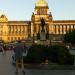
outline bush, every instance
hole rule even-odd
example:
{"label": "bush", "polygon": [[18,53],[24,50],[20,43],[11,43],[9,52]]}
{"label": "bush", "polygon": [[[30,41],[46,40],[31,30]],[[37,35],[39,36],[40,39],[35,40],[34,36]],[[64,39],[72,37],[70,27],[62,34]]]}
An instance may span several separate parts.
{"label": "bush", "polygon": [[47,47],[49,46],[38,45],[34,44],[36,45],[32,45],[29,50],[26,58],[25,57],[26,61],[26,62],[31,63],[41,63],[45,61],[47,58],[50,62],[51,61],[58,64],[65,65],[73,65],[74,61],[73,56],[70,54],[68,49],[64,46],[55,45],[53,46]]}
{"label": "bush", "polygon": [[64,39],[63,42],[66,43],[71,43],[73,46],[75,43],[75,30],[73,30],[68,32],[64,35]]}
{"label": "bush", "polygon": [[73,60],[73,56],[70,54],[68,49],[64,46],[55,45],[50,47],[49,47],[48,51],[49,50],[48,54],[49,52],[48,56],[50,61],[51,60],[53,62],[55,62],[59,64],[64,65],[68,64],[69,65],[73,65],[74,61]]}
{"label": "bush", "polygon": [[43,49],[42,45],[32,45],[29,50],[28,53],[27,57],[27,61],[30,63],[41,63],[42,61],[42,56],[41,58],[42,52],[42,47]]}

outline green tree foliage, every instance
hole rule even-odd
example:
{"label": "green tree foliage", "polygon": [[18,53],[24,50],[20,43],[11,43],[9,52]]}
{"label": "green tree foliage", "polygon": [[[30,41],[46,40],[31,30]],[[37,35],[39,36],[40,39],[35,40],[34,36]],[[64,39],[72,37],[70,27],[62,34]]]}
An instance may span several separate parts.
{"label": "green tree foliage", "polygon": [[64,42],[67,43],[75,44],[75,30],[67,32],[64,36]]}
{"label": "green tree foliage", "polygon": [[73,56],[70,54],[68,49],[64,46],[55,45],[48,47],[49,46],[38,45],[34,44],[36,45],[32,45],[29,50],[27,56],[26,60],[27,58],[27,62],[32,63],[41,63],[45,61],[47,58],[50,62],[51,61],[58,64],[64,65],[68,64],[69,65],[73,65],[74,60],[73,62]]}
{"label": "green tree foliage", "polygon": [[41,45],[42,46],[38,45],[32,45],[29,50],[28,53],[27,57],[28,61],[28,62],[33,63],[41,63],[43,59],[42,60],[41,54],[42,56],[42,50],[43,46]]}
{"label": "green tree foliage", "polygon": [[50,60],[59,64],[63,65],[67,64],[71,64],[72,66],[73,62],[73,58],[71,54],[70,54],[68,49],[64,46],[55,45],[50,47],[49,47],[48,51],[49,50],[48,54],[49,53],[48,55],[49,59]]}

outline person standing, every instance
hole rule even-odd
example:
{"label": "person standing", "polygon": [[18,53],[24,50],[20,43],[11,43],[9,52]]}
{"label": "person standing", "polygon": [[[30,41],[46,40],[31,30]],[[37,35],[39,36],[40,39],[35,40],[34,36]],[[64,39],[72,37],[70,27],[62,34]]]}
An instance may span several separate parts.
{"label": "person standing", "polygon": [[0,44],[0,52],[3,52],[3,48]]}
{"label": "person standing", "polygon": [[16,62],[16,72],[14,73],[18,74],[19,65],[18,67],[19,60],[20,61],[22,68],[21,66],[23,74],[25,74],[23,61],[23,55],[24,47],[22,43],[20,42],[22,41],[18,41],[17,45],[14,47],[15,56]]}
{"label": "person standing", "polygon": [[0,45],[0,53],[1,51],[3,55],[5,55],[5,51],[3,45]]}
{"label": "person standing", "polygon": [[6,45],[3,45],[3,54],[6,54]]}

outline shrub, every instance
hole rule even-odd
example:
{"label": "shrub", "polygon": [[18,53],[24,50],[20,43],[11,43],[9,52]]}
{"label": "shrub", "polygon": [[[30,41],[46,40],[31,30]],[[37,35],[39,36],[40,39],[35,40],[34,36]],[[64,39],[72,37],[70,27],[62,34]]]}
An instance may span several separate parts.
{"label": "shrub", "polygon": [[51,61],[58,64],[65,65],[73,65],[74,61],[74,59],[72,55],[70,54],[68,49],[64,46],[55,45],[48,47],[49,46],[38,45],[34,44],[36,45],[32,45],[29,50],[26,58],[25,58],[28,63],[41,63],[45,61],[47,58],[50,62]]}
{"label": "shrub", "polygon": [[42,61],[41,54],[42,56],[42,47],[43,49],[42,45],[38,45],[34,44],[36,45],[32,45],[29,50],[28,53],[27,58],[28,60],[27,61],[31,63],[41,63]]}
{"label": "shrub", "polygon": [[65,46],[56,45],[49,47],[48,51],[49,50],[48,54],[49,53],[48,55],[49,59],[50,60],[59,64],[64,65],[68,64],[69,65],[73,65],[73,57],[69,52],[69,51]]}

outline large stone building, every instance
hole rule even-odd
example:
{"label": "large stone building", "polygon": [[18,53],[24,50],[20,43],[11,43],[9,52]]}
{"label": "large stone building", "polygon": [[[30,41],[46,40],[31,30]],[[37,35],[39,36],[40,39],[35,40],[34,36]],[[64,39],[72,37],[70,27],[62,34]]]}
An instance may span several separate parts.
{"label": "large stone building", "polygon": [[5,15],[1,15],[0,18],[0,40],[4,40],[5,42],[9,42],[17,40],[22,40],[26,39],[30,37],[34,37],[32,36],[36,37],[38,33],[41,33],[42,27],[40,23],[41,22],[40,20],[42,17],[45,21],[45,23],[44,27],[45,33],[49,33],[49,37],[51,34],[53,38],[51,39],[53,40],[57,40],[55,39],[59,40],[61,39],[61,35],[66,34],[67,31],[75,29],[75,20],[53,20],[53,16],[52,15],[50,11],[49,13],[49,9],[48,4],[45,0],[38,0],[38,1],[35,5],[35,7],[34,12],[33,12],[31,17],[31,21],[9,21],[7,17]]}

